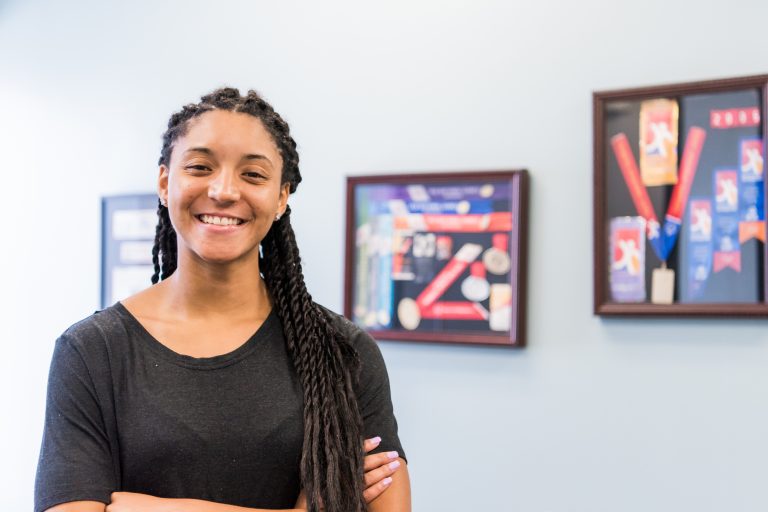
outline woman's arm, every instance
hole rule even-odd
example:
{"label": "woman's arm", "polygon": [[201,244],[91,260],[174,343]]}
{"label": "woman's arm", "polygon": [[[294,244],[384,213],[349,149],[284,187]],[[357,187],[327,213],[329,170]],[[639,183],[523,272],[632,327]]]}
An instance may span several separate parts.
{"label": "woman's arm", "polygon": [[400,465],[391,477],[392,481],[388,486],[385,492],[381,494],[370,502],[368,508],[369,512],[411,512],[410,481],[406,462],[402,458],[398,458]]}
{"label": "woman's arm", "polygon": [[74,502],[62,503],[46,510],[46,512],[105,512],[106,506],[104,503],[92,501],[76,501]]}
{"label": "woman's arm", "polygon": [[[220,512],[259,512],[265,510],[241,507],[193,499],[178,499],[162,498],[138,493],[116,492],[111,494],[111,502],[108,506],[100,502],[88,501],[80,501],[65,503],[49,508],[46,512]],[[404,461],[397,458],[396,452],[367,455],[364,460],[365,476],[365,502],[379,501],[381,495],[390,488],[394,482],[392,477],[405,467]],[[364,450],[367,454],[378,446],[381,440],[377,437],[364,441]],[[301,496],[295,508],[284,510],[300,512],[306,509],[306,499]],[[396,510],[410,510],[408,509],[392,509]]]}
{"label": "woman's arm", "polygon": [[114,493],[112,503],[107,507],[106,512],[303,512],[298,509],[282,509],[278,511],[273,510],[249,508],[195,499],[180,499],[158,498],[147,495],[131,493]]}
{"label": "woman's arm", "polygon": [[304,512],[299,509],[285,509],[281,511],[240,507],[213,502],[191,499],[180,499],[160,498],[144,494],[123,492],[112,493],[112,502],[108,505],[99,502],[83,501],[64,503],[49,509],[45,512]]}

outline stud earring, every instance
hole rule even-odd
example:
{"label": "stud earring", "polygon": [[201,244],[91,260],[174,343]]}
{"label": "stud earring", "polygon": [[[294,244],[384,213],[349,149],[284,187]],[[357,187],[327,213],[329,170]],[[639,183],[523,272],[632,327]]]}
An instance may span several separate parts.
{"label": "stud earring", "polygon": [[275,221],[279,221],[281,217],[281,214],[279,213],[277,213],[275,217]]}
{"label": "stud earring", "polygon": [[167,207],[167,200],[161,197],[160,200],[160,202],[163,207]]}

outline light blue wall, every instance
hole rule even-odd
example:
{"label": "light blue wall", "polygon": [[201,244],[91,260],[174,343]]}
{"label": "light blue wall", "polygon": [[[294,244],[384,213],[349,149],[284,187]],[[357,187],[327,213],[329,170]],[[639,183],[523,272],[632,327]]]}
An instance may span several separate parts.
{"label": "light blue wall", "polygon": [[4,510],[28,510],[41,431],[45,381],[53,340],[65,327],[98,307],[99,199],[102,195],[153,189],[160,135],[169,112],[218,85],[258,88],[290,122],[300,145],[305,182],[293,199],[294,217],[310,289],[317,300],[339,310],[342,304],[344,178],[350,174],[527,167],[532,175],[528,337],[530,347],[523,351],[473,347],[382,343],[413,482],[415,511],[509,510],[535,512],[759,511],[768,508],[768,322],[736,320],[601,320],[591,315],[591,91],[768,72],[768,45],[765,38],[768,3],[763,0],[703,1],[463,2],[176,2],[0,1],[0,173],[4,198],[0,338],[5,353],[0,362],[2,464],[0,483]]}

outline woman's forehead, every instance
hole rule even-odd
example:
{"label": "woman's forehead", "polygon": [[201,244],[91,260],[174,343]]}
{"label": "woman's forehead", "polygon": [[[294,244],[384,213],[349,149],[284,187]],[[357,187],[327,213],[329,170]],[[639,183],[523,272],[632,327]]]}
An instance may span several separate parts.
{"label": "woman's forehead", "polygon": [[185,151],[191,148],[206,148],[215,154],[226,154],[239,157],[246,154],[269,154],[279,156],[279,151],[273,138],[259,118],[246,113],[218,110],[213,110],[195,117],[189,121],[184,134],[180,136],[174,145],[174,153],[178,150]]}

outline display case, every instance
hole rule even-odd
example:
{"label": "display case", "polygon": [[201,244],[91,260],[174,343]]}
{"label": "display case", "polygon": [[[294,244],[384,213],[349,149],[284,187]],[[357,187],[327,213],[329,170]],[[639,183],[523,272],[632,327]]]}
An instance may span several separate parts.
{"label": "display case", "polygon": [[766,256],[765,191],[766,99],[768,80],[768,75],[594,93],[594,312],[599,315],[768,316],[766,300]]}
{"label": "display case", "polygon": [[366,176],[347,178],[347,197],[345,292],[345,315],[378,339],[500,345],[519,347],[524,346],[525,304],[525,270],[528,178],[525,170],[509,171]]}

